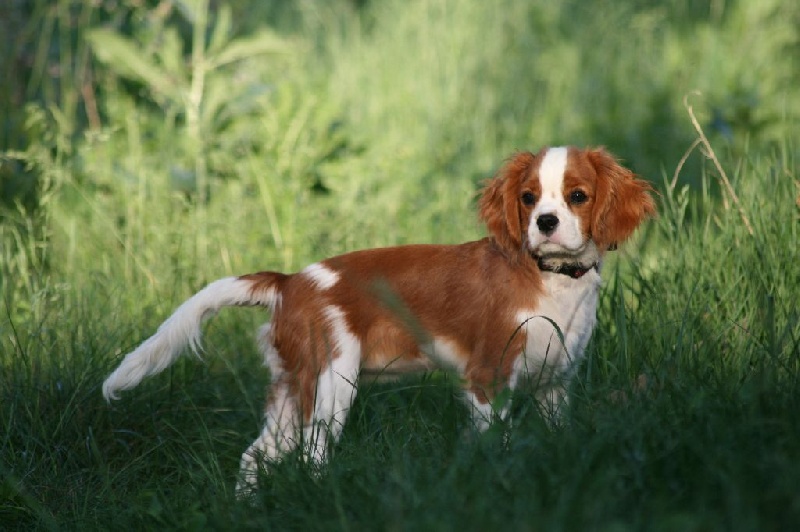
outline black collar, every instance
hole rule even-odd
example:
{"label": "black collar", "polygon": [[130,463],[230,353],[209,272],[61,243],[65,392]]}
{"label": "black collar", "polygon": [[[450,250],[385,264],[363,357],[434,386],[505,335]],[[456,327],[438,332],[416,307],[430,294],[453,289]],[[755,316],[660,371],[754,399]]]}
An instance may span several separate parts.
{"label": "black collar", "polygon": [[547,265],[542,258],[537,258],[537,263],[540,270],[550,272],[566,275],[577,280],[587,273],[592,269],[598,270],[598,264],[596,263],[587,267],[577,263],[568,264],[568,263],[557,265]]}

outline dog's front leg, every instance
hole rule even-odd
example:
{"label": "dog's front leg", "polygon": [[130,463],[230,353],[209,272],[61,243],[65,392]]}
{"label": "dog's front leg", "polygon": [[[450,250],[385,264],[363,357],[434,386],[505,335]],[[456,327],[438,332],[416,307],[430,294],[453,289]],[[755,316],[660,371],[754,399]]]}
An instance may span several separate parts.
{"label": "dog's front leg", "polygon": [[491,397],[483,390],[475,387],[464,390],[465,400],[469,408],[474,427],[480,432],[485,432],[496,420],[507,420],[510,409],[510,400],[503,394],[505,399],[501,405],[491,399],[497,399],[497,397]]}

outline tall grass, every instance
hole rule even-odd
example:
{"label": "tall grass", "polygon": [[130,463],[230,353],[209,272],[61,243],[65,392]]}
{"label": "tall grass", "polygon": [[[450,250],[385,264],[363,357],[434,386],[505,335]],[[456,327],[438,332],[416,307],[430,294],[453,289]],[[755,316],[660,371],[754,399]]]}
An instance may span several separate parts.
{"label": "tall grass", "polygon": [[[9,528],[473,529],[788,529],[800,525],[798,389],[800,261],[797,156],[799,9],[787,2],[505,2],[452,1],[293,3],[125,3],[115,12],[107,4],[60,1],[5,7],[26,21],[10,49],[37,61],[0,64],[26,96],[5,106],[0,224],[0,523]],[[606,263],[598,329],[571,388],[571,408],[555,427],[542,419],[527,391],[517,394],[514,424],[470,437],[467,417],[446,374],[363,388],[329,465],[320,475],[295,455],[275,468],[252,507],[235,502],[232,489],[240,454],[259,430],[266,376],[250,338],[262,314],[251,310],[229,310],[207,326],[204,360],[184,360],[109,407],[101,399],[99,385],[120,356],[146,337],[177,304],[210,279],[260,269],[296,270],[312,260],[358,248],[412,242],[460,242],[482,236],[473,208],[477,188],[512,151],[556,143],[605,144],[660,189],[660,217]],[[682,102],[695,89],[691,102],[711,145],[692,149],[697,135]],[[707,156],[712,148],[742,205],[738,210]],[[134,47],[140,70],[114,62]],[[235,60],[209,67],[234,42]]]}

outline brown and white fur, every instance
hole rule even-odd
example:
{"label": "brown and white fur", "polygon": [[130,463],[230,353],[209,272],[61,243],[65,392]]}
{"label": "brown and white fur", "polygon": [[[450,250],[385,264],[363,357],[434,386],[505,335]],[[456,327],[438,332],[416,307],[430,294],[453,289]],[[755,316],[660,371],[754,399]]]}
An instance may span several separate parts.
{"label": "brown and white fur", "polygon": [[262,306],[272,311],[272,320],[259,331],[259,345],[271,374],[263,431],[242,456],[239,493],[248,494],[255,485],[259,460],[276,460],[302,443],[309,457],[320,464],[326,459],[328,442],[337,440],[357,391],[359,377],[367,373],[389,375],[442,367],[458,373],[463,382],[463,393],[478,430],[484,430],[500,412],[493,412],[492,399],[502,390],[534,377],[543,387],[542,402],[557,407],[564,399],[563,375],[581,357],[595,325],[601,262],[606,251],[628,238],[642,221],[656,212],[649,185],[624,168],[605,150],[558,147],[515,154],[484,188],[478,209],[492,236],[459,245],[417,245],[357,251],[315,263],[294,274],[263,272],[217,280],[183,303],[152,336],[127,356],[103,384],[103,394],[109,400],[169,366],[187,346],[198,351],[202,321],[224,306]]}

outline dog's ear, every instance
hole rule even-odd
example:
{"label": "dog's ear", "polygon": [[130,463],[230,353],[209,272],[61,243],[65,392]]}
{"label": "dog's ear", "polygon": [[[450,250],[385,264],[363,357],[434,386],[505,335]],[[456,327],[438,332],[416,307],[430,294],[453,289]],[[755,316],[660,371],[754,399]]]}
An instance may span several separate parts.
{"label": "dog's ear", "polygon": [[595,204],[592,216],[591,231],[594,242],[602,250],[611,249],[626,240],[645,219],[656,215],[655,204],[651,195],[652,188],[649,183],[638,178],[634,173],[620,165],[615,158],[604,149],[600,148],[587,151],[587,155],[597,174],[597,183]]}
{"label": "dog's ear", "polygon": [[535,156],[529,152],[522,152],[513,156],[486,185],[479,201],[479,216],[486,224],[493,238],[505,249],[516,251],[521,249],[523,240],[519,193],[521,184],[530,172]]}

